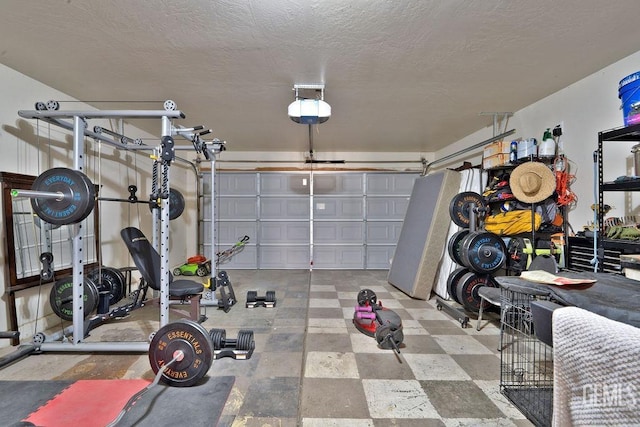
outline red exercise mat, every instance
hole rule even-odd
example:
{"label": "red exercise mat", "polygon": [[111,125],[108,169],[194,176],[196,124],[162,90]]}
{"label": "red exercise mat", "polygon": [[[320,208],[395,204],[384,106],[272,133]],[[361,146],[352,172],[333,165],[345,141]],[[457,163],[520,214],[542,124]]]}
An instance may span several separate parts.
{"label": "red exercise mat", "polygon": [[24,420],[32,423],[37,426],[58,427],[80,426],[87,427],[103,427],[113,421],[119,414],[130,398],[136,393],[151,383],[147,380],[133,379],[117,380],[79,380],[71,385],[30,415]]}

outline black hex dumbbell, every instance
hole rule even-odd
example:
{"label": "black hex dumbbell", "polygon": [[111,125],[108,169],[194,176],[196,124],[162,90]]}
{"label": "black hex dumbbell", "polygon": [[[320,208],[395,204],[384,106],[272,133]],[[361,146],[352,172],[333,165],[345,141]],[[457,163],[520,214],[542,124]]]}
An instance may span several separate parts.
{"label": "black hex dumbbell", "polygon": [[226,329],[218,329],[214,328],[209,331],[210,336],[212,340],[214,349],[214,354],[216,359],[223,357],[232,357],[235,359],[249,359],[251,356],[255,348],[254,333],[250,330],[240,330],[236,339],[226,339]]}
{"label": "black hex dumbbell", "polygon": [[248,291],[246,299],[246,308],[252,308],[261,306],[271,308],[275,307],[276,303],[276,296],[275,291],[267,291],[264,296],[258,296],[257,291]]}

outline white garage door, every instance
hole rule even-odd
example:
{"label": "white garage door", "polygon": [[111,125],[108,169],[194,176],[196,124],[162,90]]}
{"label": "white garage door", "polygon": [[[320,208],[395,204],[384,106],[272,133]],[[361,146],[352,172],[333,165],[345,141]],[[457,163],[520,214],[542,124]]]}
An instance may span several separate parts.
{"label": "white garage door", "polygon": [[211,257],[211,226],[215,229],[215,252],[227,249],[245,235],[251,237],[244,249],[225,264],[223,268],[260,269],[388,269],[396,245],[415,178],[418,173],[386,172],[312,172],[242,172],[217,172],[214,180],[216,192],[214,221],[211,214],[210,175],[205,174],[202,207],[203,217],[201,241],[205,242],[203,251],[206,256]]}

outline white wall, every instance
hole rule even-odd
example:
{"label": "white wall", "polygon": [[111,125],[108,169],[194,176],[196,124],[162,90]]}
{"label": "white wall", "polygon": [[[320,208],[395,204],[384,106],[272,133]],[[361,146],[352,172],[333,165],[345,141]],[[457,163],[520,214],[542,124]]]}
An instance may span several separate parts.
{"label": "white wall", "polygon": [[[34,175],[52,167],[73,167],[72,133],[59,127],[18,116],[18,110],[34,110],[36,101],[76,101],[68,96],[0,64],[0,92],[3,96],[0,109],[0,171]],[[127,189],[130,183],[138,186],[137,196],[141,199],[147,199],[151,191],[151,161],[148,152],[133,153],[115,149],[105,144],[99,144],[91,139],[86,143],[85,171],[94,184],[102,184],[100,195],[104,197],[125,198],[129,196]],[[118,232],[127,225],[137,226],[150,236],[151,218],[147,205],[138,205],[102,202],[100,208],[103,265],[115,267],[133,265]],[[182,192],[187,200],[187,207],[181,217],[171,222],[171,262],[177,264],[184,262],[184,254],[196,254],[196,222],[195,207],[195,173],[175,162],[171,169],[171,186]],[[59,325],[59,320],[52,314],[49,304],[50,284],[16,292],[16,306],[22,339],[28,339],[50,325]],[[0,330],[8,330],[8,309],[6,292],[8,281],[5,250],[3,244],[0,250],[0,292],[3,296],[3,307],[0,319]],[[130,125],[125,125],[123,133],[134,138],[152,138]],[[89,110],[94,109],[82,103],[69,104],[61,102],[61,110]],[[89,121],[89,128],[98,125],[118,131],[121,124]],[[0,346],[9,345],[7,340],[1,340]],[[36,327],[35,320],[36,314],[40,318]],[[145,140],[150,146],[156,143]],[[1,230],[4,239],[4,223]],[[158,120],[158,135],[161,128]],[[188,154],[187,158],[196,157]]]}
{"label": "white wall", "polygon": [[[594,179],[593,166],[593,153],[597,148],[598,132],[622,126],[623,120],[618,93],[618,82],[626,76],[640,70],[640,51],[597,72],[517,112],[509,119],[507,129],[515,128],[517,133],[508,139],[536,137],[540,141],[545,129],[563,123],[563,134],[561,144],[566,155],[572,163],[571,173],[576,175],[576,180],[571,188],[578,198],[578,202],[569,215],[569,220],[576,232],[593,219],[593,213],[589,206],[594,203],[593,186]],[[605,146],[604,156],[604,181],[610,181],[621,175],[633,174],[633,160],[629,149],[636,143],[610,143]],[[607,193],[604,201],[614,207],[608,216],[620,217],[626,215],[639,214],[638,197],[621,193]],[[483,141],[493,136],[493,127],[488,127],[462,139],[435,154],[436,159]],[[480,163],[480,148],[466,157],[476,163]],[[461,163],[459,157],[455,163]]]}

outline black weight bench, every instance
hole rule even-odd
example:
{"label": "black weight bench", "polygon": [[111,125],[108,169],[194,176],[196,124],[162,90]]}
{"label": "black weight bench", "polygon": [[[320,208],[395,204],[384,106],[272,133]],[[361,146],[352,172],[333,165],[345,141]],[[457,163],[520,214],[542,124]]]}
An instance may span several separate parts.
{"label": "black weight bench", "polygon": [[[141,231],[134,227],[128,227],[121,230],[121,236],[131,255],[135,265],[141,274],[144,284],[155,290],[160,290],[161,277],[160,272],[161,268],[161,258],[159,254]],[[200,322],[204,320],[201,316],[200,311],[200,302],[204,288],[203,284],[190,280],[174,280],[173,275],[169,273],[170,280],[168,292],[170,300],[177,300],[182,303],[190,305],[190,318],[196,322]]]}

